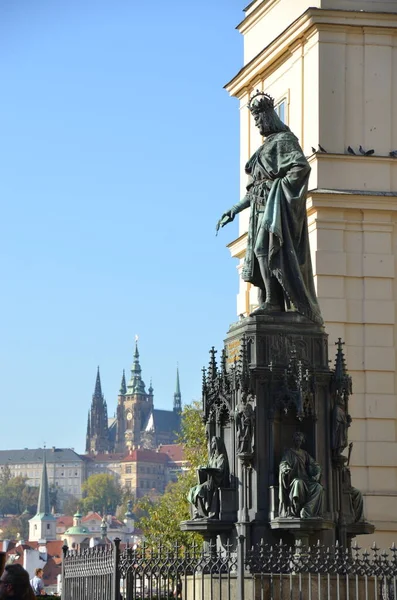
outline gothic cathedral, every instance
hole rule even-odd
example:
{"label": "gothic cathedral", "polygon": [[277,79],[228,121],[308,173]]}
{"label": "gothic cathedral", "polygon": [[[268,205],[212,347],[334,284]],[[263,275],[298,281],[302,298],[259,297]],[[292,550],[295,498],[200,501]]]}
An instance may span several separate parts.
{"label": "gothic cathedral", "polygon": [[102,453],[126,453],[137,447],[152,449],[156,448],[161,444],[171,444],[175,442],[180,429],[180,416],[182,407],[178,368],[172,411],[155,409],[153,399],[153,388],[151,384],[147,392],[141,374],[138,345],[136,340],[130,380],[127,385],[124,370],[119,391],[117,409],[114,418],[108,418],[107,409],[107,404],[102,393],[99,367],[97,374],[94,392],[88,418],[86,440],[86,452],[95,454]]}

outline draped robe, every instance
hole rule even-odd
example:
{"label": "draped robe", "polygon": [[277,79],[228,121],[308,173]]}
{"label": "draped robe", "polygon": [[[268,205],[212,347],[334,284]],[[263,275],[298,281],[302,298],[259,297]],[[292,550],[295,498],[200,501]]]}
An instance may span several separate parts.
{"label": "draped robe", "polygon": [[277,278],[283,290],[286,304],[316,323],[323,323],[315,291],[311,261],[306,210],[306,197],[310,172],[310,167],[295,135],[289,131],[282,131],[268,136],[262,145],[249,160],[245,169],[249,177],[246,196],[233,207],[236,213],[250,206],[250,214],[246,254],[242,274],[242,279],[262,289],[263,283],[255,250],[260,246],[262,254],[267,255],[270,272]]}
{"label": "draped robe", "polygon": [[311,456],[304,450],[291,448],[285,452],[279,467],[279,491],[280,499],[279,516],[283,517],[290,516],[294,516],[299,518],[321,517],[323,513],[324,495],[324,489],[318,480],[321,474],[321,468]]}

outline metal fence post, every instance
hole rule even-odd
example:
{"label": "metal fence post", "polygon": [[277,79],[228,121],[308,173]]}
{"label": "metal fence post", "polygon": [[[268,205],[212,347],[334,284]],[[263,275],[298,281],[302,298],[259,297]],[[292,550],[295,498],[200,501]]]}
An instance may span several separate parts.
{"label": "metal fence post", "polygon": [[61,595],[62,599],[66,600],[65,590],[66,592],[65,583],[65,561],[68,550],[68,547],[65,543],[62,547],[62,558],[61,579]]}
{"label": "metal fence post", "polygon": [[113,584],[113,592],[114,590],[113,600],[120,600],[120,571],[119,567],[120,559],[120,544],[121,540],[119,538],[115,538],[114,543],[114,561]]}
{"label": "metal fence post", "polygon": [[238,568],[237,572],[238,574],[238,600],[244,600],[245,594],[245,563],[244,558],[245,536],[241,534],[238,537],[238,554],[237,558],[238,562],[237,566]]}

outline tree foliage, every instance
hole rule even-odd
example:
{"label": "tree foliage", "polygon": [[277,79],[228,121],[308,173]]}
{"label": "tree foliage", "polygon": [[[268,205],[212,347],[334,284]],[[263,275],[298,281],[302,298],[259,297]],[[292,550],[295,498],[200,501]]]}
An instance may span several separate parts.
{"label": "tree foliage", "polygon": [[26,484],[27,478],[21,476],[11,477],[3,471],[0,480],[0,514],[19,515],[26,509],[35,513],[37,506],[38,488],[32,487]]}
{"label": "tree foliage", "polygon": [[190,518],[190,510],[187,495],[190,488],[197,483],[196,476],[197,467],[207,462],[208,456],[205,429],[201,416],[200,404],[194,401],[191,405],[187,405],[183,408],[181,423],[181,433],[178,441],[184,448],[185,457],[188,462],[188,468],[180,474],[177,481],[168,485],[163,496],[153,500],[146,497],[139,501],[137,507],[145,514],[138,520],[138,525],[141,529],[148,543],[154,543],[160,539],[164,545],[172,546],[177,540],[181,545],[191,544],[195,540],[198,544],[202,541],[201,537],[190,532],[182,532],[179,526],[180,522]]}
{"label": "tree foliage", "polygon": [[62,511],[64,515],[70,516],[74,516],[74,515],[80,507],[81,503],[81,500],[73,496],[69,496],[64,502],[63,504]]}
{"label": "tree foliage", "polygon": [[120,486],[117,483],[112,475],[108,474],[93,474],[82,484],[83,499],[81,503],[83,510],[87,512],[91,510],[94,511],[107,511],[114,514],[118,505],[121,503],[122,493]]}

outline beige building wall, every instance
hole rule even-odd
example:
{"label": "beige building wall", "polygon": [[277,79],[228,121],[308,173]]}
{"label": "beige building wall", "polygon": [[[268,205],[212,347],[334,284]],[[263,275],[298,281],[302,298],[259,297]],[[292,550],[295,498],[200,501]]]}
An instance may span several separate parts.
{"label": "beige building wall", "polygon": [[[262,142],[247,108],[248,99],[255,89],[264,89],[285,106],[286,121],[299,139],[312,168],[307,206],[313,266],[317,291],[330,342],[330,359],[335,355],[334,341],[340,336],[344,339],[348,367],[353,379],[354,392],[350,407],[353,422],[349,440],[354,442],[352,469],[353,484],[365,493],[366,517],[376,525],[375,540],[384,547],[397,540],[397,449],[396,312],[397,286],[395,267],[397,252],[397,159],[390,158],[389,151],[397,149],[397,1],[367,0],[256,0],[246,9],[246,17],[238,28],[244,36],[244,67],[227,86],[228,91],[240,100],[241,126],[241,198],[245,191],[244,163]],[[239,238],[229,245],[232,255],[240,260],[237,270],[241,269],[245,249],[248,214],[246,210],[240,217]],[[241,281],[237,301],[237,314],[248,313],[256,302],[256,290]],[[350,144],[357,153],[360,144],[366,149],[375,149],[374,157],[352,156],[346,150]],[[319,143],[326,148],[328,154],[312,153]],[[367,546],[374,540],[367,536],[359,541]]]}

